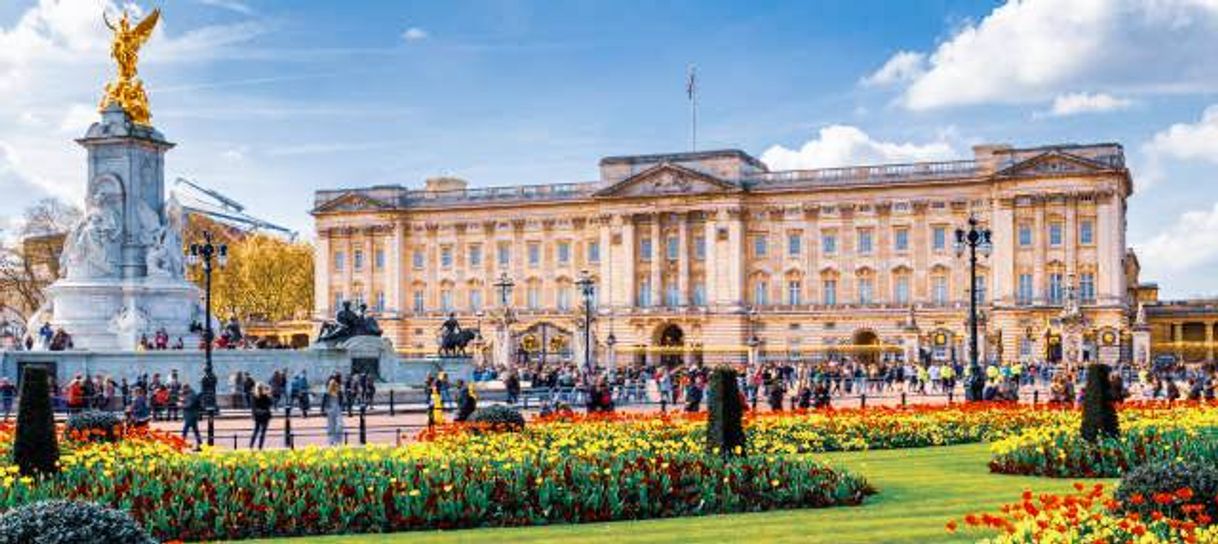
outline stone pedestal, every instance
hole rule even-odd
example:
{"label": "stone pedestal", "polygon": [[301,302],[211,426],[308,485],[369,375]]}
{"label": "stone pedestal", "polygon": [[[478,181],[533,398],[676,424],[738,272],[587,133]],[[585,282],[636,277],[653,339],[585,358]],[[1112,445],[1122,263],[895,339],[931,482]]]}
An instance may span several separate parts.
{"label": "stone pedestal", "polygon": [[147,335],[150,340],[157,329],[165,329],[172,342],[181,337],[186,345],[195,345],[197,336],[190,332],[191,323],[202,325],[202,315],[197,313],[199,291],[194,285],[184,282],[161,281],[145,278],[138,279],[62,280],[47,288],[47,296],[53,303],[54,325],[71,333],[75,347],[102,351],[135,350],[142,336]]}

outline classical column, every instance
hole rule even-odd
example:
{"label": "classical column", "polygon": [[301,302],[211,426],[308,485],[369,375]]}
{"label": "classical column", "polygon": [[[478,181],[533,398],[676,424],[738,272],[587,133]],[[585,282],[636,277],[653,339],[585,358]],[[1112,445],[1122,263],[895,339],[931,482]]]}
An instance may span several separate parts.
{"label": "classical column", "polygon": [[992,268],[992,279],[993,299],[995,303],[1014,304],[1015,298],[1016,280],[1014,276],[1014,255],[1018,242],[1014,237],[1014,230],[1013,225],[1014,217],[1011,199],[995,199],[992,203],[993,213],[992,236],[993,241]]}
{"label": "classical column", "polygon": [[1206,362],[1213,362],[1214,358],[1214,350],[1213,346],[1214,338],[1214,322],[1203,322],[1205,327],[1206,357]]}
{"label": "classical column", "polygon": [[704,277],[703,281],[706,306],[719,306],[720,300],[718,286],[722,272],[719,261],[716,256],[717,238],[717,212],[712,211],[705,214],[704,233],[704,257],[703,262]]}
{"label": "classical column", "polygon": [[652,215],[652,221],[650,230],[651,242],[650,293],[652,306],[664,306],[666,302],[661,297],[663,293],[662,286],[662,272],[664,261],[663,241],[661,239],[661,231],[660,226],[661,216],[658,212]]}
{"label": "classical column", "polygon": [[689,262],[690,254],[688,240],[688,225],[689,217],[687,213],[681,213],[676,215],[678,224],[678,305],[683,307],[688,305],[690,301],[689,284]]}
{"label": "classical column", "polygon": [[1118,216],[1116,196],[1111,194],[1096,196],[1097,208],[1097,242],[1098,276],[1095,280],[1098,302],[1102,304],[1123,300],[1124,292],[1124,275],[1121,264],[1124,253],[1122,234],[1125,226]]}
{"label": "classical column", "polygon": [[636,264],[638,258],[636,254],[636,229],[633,216],[629,214],[616,216],[616,220],[620,222],[621,232],[621,241],[615,246],[613,265],[617,271],[616,276],[621,279],[618,290],[618,294],[613,305],[624,310],[629,310],[637,305],[636,282]]}
{"label": "classical column", "polygon": [[744,262],[745,249],[744,244],[744,238],[743,209],[727,210],[728,217],[728,244],[726,258],[728,262],[728,285],[726,295],[732,306],[739,307],[743,304]]}
{"label": "classical column", "polygon": [[330,249],[330,229],[319,229],[315,250],[314,265],[315,269],[314,280],[314,313],[316,317],[326,317],[333,313],[330,307],[330,274],[333,264],[333,260]]}
{"label": "classical column", "polygon": [[1173,348],[1173,350],[1177,358],[1177,361],[1182,363],[1184,361],[1183,338],[1183,322],[1173,322],[1171,325]]}
{"label": "classical column", "polygon": [[402,300],[402,248],[404,237],[404,224],[400,221],[394,221],[392,228],[392,234],[389,241],[386,245],[385,281],[387,293],[387,298],[385,312],[398,315],[403,307]]}
{"label": "classical column", "polygon": [[350,227],[344,228],[344,238],[343,242],[344,256],[343,283],[342,288],[344,302],[352,298],[352,287],[354,275],[354,248],[353,237],[355,229]]}
{"label": "classical column", "polygon": [[597,287],[598,307],[611,309],[614,304],[613,291],[617,288],[618,278],[614,277],[612,265],[613,261],[612,234],[612,224],[608,216],[602,215],[597,218],[598,234],[598,243],[600,254],[599,259],[599,286]]}
{"label": "classical column", "polygon": [[1047,233],[1045,213],[1045,207],[1046,203],[1044,198],[1038,196],[1033,199],[1034,212],[1033,235],[1033,300],[1040,302],[1047,302],[1047,280],[1044,272],[1047,243]]}
{"label": "classical column", "polygon": [[377,228],[370,226],[363,229],[363,235],[364,269],[363,273],[364,291],[364,295],[363,302],[371,308],[375,306],[374,276],[375,260],[375,246],[374,239]]}
{"label": "classical column", "polygon": [[1078,236],[1077,232],[1078,228],[1077,215],[1076,198],[1072,195],[1066,197],[1065,204],[1065,224],[1064,228],[1065,262],[1065,267],[1066,277],[1075,277],[1076,271]]}

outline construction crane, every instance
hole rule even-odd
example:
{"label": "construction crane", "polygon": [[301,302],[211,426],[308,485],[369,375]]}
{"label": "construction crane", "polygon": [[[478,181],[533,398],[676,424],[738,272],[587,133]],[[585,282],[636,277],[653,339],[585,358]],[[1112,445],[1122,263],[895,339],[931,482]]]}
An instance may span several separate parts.
{"label": "construction crane", "polygon": [[[175,180],[174,193],[179,199],[183,209],[190,213],[196,213],[233,226],[247,232],[273,231],[294,241],[297,236],[297,232],[282,226],[265,221],[244,212],[245,206],[233,199],[190,179],[180,177]],[[182,185],[200,194],[196,195],[177,190]],[[210,202],[199,196],[209,198]]]}

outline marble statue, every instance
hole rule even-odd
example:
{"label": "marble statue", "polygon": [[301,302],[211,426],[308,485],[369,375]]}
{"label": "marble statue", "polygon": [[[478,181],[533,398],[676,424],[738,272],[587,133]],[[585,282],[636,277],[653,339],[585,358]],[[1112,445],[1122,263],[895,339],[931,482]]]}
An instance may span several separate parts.
{"label": "marble statue", "polygon": [[151,245],[146,256],[147,273],[149,277],[166,278],[179,278],[184,276],[184,269],[181,232],[183,221],[183,211],[176,198],[171,196],[165,204],[165,221],[152,230]]}
{"label": "marble statue", "polygon": [[60,268],[62,276],[70,278],[94,278],[115,276],[117,271],[116,258],[120,249],[122,226],[121,196],[105,192],[99,184],[98,188],[90,200],[87,212],[71,230],[65,240],[64,249],[60,258]]}

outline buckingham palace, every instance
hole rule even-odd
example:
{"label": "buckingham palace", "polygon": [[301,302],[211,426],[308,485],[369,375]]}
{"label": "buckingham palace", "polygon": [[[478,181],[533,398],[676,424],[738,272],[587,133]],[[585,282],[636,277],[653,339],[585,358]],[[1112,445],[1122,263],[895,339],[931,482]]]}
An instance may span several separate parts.
{"label": "buckingham palace", "polygon": [[[1137,259],[1126,246],[1126,202],[1134,187],[1118,143],[1021,147],[979,144],[969,160],[776,171],[742,150],[725,150],[604,157],[596,181],[472,188],[465,180],[449,177],[426,179],[421,189],[394,185],[317,191],[313,211],[316,227],[315,311],[318,319],[332,314],[345,301],[369,307],[400,352],[434,353],[440,326],[449,314],[480,331],[479,348],[489,353],[495,343],[514,342],[513,350],[541,360],[582,360],[585,308],[580,278],[590,278],[592,357],[675,362],[717,354],[819,358],[849,352],[858,357],[966,359],[969,297],[977,296],[982,356],[988,359],[1080,362],[1131,354],[1137,319]],[[957,255],[955,235],[972,218],[992,232],[992,245],[979,260],[975,285],[969,285],[968,260]]]}

